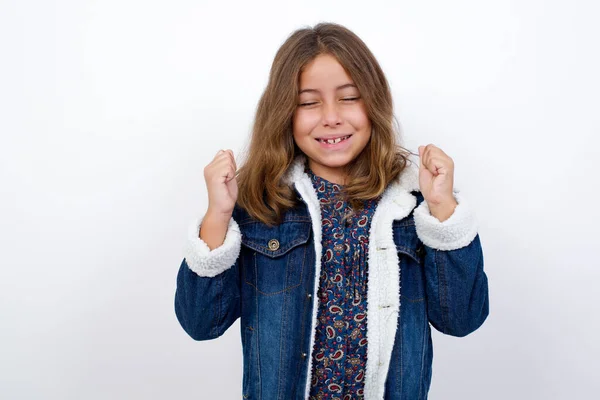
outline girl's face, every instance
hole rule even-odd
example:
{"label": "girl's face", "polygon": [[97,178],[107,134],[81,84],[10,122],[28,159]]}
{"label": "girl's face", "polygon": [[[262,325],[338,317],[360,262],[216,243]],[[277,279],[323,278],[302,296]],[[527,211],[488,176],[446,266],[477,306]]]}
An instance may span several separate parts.
{"label": "girl's face", "polygon": [[344,167],[353,161],[365,147],[371,137],[371,124],[363,101],[358,90],[350,77],[335,57],[323,53],[306,65],[300,76],[298,104],[293,116],[293,135],[295,142],[308,158],[309,166],[316,175],[334,183],[345,184]]}

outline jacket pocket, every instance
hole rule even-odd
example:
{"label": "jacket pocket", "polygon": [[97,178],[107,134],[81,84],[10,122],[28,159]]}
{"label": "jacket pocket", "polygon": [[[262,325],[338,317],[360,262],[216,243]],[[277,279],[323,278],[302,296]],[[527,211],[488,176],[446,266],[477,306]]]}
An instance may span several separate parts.
{"label": "jacket pocket", "polygon": [[280,294],[297,287],[301,284],[305,265],[307,246],[311,231],[311,222],[286,221],[272,228],[260,223],[254,223],[242,228],[242,258],[243,272],[245,283],[253,287],[262,295],[273,295]]}

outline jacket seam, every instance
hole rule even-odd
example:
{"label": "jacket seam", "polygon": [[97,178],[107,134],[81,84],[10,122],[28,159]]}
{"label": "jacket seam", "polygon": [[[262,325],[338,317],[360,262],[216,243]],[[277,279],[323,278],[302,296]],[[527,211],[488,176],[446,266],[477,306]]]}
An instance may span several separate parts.
{"label": "jacket seam", "polygon": [[[255,298],[256,316],[256,326],[254,332],[255,336],[256,336],[255,340],[256,350],[256,360],[257,380],[257,384],[258,400],[262,400],[262,390],[261,371],[260,364],[261,366],[260,355],[260,322],[259,324],[260,318],[260,310],[258,302],[258,296],[254,296]],[[253,264],[255,268],[255,263],[253,263]]]}
{"label": "jacket seam", "polygon": [[442,331],[446,333],[449,325],[448,317],[447,296],[447,285],[445,273],[444,266],[443,262],[439,259],[439,250],[434,249],[434,261],[438,272],[439,290],[439,296],[440,308],[442,324],[443,324]]}
{"label": "jacket seam", "polygon": [[426,315],[423,316],[424,324],[425,326],[423,330],[424,334],[422,336],[421,360],[420,376],[419,381],[419,394],[418,399],[421,400],[423,393],[423,374],[425,359],[425,349],[427,341],[427,328],[428,321],[427,315],[424,308],[422,313]]}
{"label": "jacket seam", "polygon": [[[283,351],[285,339],[284,336],[284,331],[286,327],[287,317],[287,305],[289,296],[286,294],[283,295],[282,310],[282,322],[280,330],[280,356],[278,372],[279,377],[278,382],[278,390],[277,399],[282,399],[282,387],[285,386],[283,382],[284,382],[282,370],[283,356]],[[290,273],[289,268],[289,258],[288,260],[287,277],[289,278]]]}
{"label": "jacket seam", "polygon": [[218,278],[216,282],[217,290],[216,313],[217,314],[215,320],[214,332],[216,333],[216,337],[219,337],[221,334],[219,327],[222,324],[221,317],[222,288],[223,286],[222,280],[223,278],[221,273]]}

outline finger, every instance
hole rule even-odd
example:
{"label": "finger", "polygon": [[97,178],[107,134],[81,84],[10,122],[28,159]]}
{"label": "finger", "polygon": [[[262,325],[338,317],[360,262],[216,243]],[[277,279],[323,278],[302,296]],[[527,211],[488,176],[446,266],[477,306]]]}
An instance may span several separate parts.
{"label": "finger", "polygon": [[231,171],[235,174],[236,168],[234,164],[230,159],[229,156],[223,156],[214,160],[209,164],[205,167],[204,172],[205,177],[211,179],[216,179],[221,180],[224,178],[230,178],[232,174]]}
{"label": "finger", "polygon": [[422,156],[422,160],[425,166],[431,166],[432,159],[435,158],[439,159],[443,159],[448,156],[438,147],[432,144],[425,145],[427,146],[422,146],[423,148]]}
{"label": "finger", "polygon": [[450,158],[442,149],[432,144],[431,144],[427,146],[428,148],[428,156],[431,157],[436,156],[442,158]]}
{"label": "finger", "polygon": [[212,164],[212,168],[217,172],[219,176],[224,177],[229,181],[235,174],[237,169],[235,162],[232,158],[230,153],[227,151],[223,151],[218,159],[214,160]]}
{"label": "finger", "polygon": [[219,175],[224,176],[224,174],[230,170],[236,171],[237,169],[234,161],[232,161],[228,155],[216,160],[211,163],[211,169],[218,172]]}
{"label": "finger", "polygon": [[207,175],[207,179],[213,182],[226,183],[232,179],[235,175],[235,170],[229,165],[224,166],[222,165],[217,168]]}
{"label": "finger", "polygon": [[232,161],[235,165],[235,158],[233,153],[232,150],[226,149],[228,150],[222,150],[219,150],[214,159],[214,160],[221,159],[228,159]]}
{"label": "finger", "polygon": [[230,150],[220,150],[215,157],[211,164],[216,165],[222,165],[223,161],[231,164],[234,166],[234,169],[238,169],[237,168],[233,154]]}
{"label": "finger", "polygon": [[443,158],[436,155],[429,157],[427,166],[430,171],[436,175],[449,172],[451,168],[447,158]]}
{"label": "finger", "polygon": [[236,172],[232,165],[231,167],[227,169],[227,173],[225,177],[225,182],[228,182],[236,178]]}
{"label": "finger", "polygon": [[220,161],[226,162],[230,164],[234,170],[234,171],[237,170],[237,166],[236,163],[235,158],[232,151],[230,150],[226,150],[222,153],[222,157]]}
{"label": "finger", "polygon": [[213,159],[213,161],[218,159],[225,151],[223,150],[219,150],[215,155]]}
{"label": "finger", "polygon": [[236,161],[235,163],[235,158],[234,154],[232,150],[228,149],[226,151],[230,157],[231,160],[235,170],[236,168],[237,170]]}
{"label": "finger", "polygon": [[430,171],[432,171],[430,167],[432,154],[431,151],[431,145],[425,145],[427,146],[422,146],[422,151],[421,162],[422,168],[426,169]]}

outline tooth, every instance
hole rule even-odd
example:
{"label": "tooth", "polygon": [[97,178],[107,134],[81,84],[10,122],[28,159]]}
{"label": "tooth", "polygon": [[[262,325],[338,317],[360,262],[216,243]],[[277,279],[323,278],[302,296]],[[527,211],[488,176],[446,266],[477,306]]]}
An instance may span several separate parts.
{"label": "tooth", "polygon": [[345,137],[340,137],[336,139],[319,139],[321,142],[329,144],[336,144],[340,142],[349,138],[351,136],[343,136]]}

